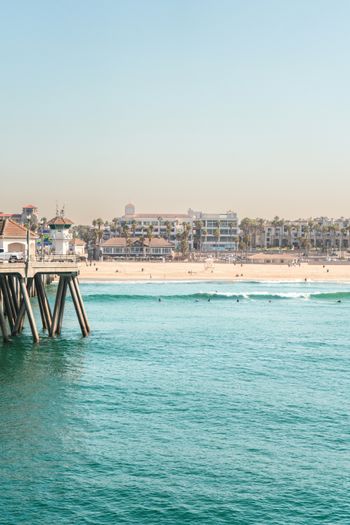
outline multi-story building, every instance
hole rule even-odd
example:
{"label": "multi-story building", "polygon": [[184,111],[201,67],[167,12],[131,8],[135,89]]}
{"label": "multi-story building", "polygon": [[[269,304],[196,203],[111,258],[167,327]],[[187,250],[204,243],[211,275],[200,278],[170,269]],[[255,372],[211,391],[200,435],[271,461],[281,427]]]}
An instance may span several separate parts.
{"label": "multi-story building", "polygon": [[189,214],[177,213],[136,213],[135,206],[130,203],[125,206],[125,214],[119,218],[114,230],[109,227],[105,228],[103,237],[104,241],[116,236],[122,236],[126,234],[132,238],[142,237],[145,238],[148,236],[163,238],[173,243],[176,249],[179,247],[182,238],[185,231],[189,250],[193,249],[193,235],[192,229],[193,219]]}
{"label": "multi-story building", "polygon": [[211,214],[189,210],[193,218],[194,230],[194,243],[197,250],[205,252],[230,251],[234,251],[238,248],[239,238],[239,231],[238,218],[236,213],[232,211],[222,214]]}
{"label": "multi-story building", "polygon": [[114,225],[104,226],[103,237],[104,242],[113,237],[144,238],[162,238],[172,243],[176,250],[182,250],[187,244],[189,252],[195,250],[204,252],[225,251],[233,251],[238,248],[239,234],[238,218],[236,213],[229,211],[223,214],[209,214],[189,209],[187,213],[136,213],[134,204],[127,204],[124,215],[114,221]]}
{"label": "multi-story building", "polygon": [[37,225],[39,221],[39,214],[38,207],[34,205],[30,204],[26,205],[22,207],[22,212],[20,213],[12,214],[12,219],[21,224],[29,225]]}
{"label": "multi-story building", "polygon": [[251,238],[253,238],[252,247],[269,248],[295,248],[299,249],[304,248],[326,248],[338,250],[350,248],[350,220],[345,218],[335,219],[331,219],[324,217],[318,218],[310,219],[282,220],[266,222],[263,228],[257,230],[253,226]]}

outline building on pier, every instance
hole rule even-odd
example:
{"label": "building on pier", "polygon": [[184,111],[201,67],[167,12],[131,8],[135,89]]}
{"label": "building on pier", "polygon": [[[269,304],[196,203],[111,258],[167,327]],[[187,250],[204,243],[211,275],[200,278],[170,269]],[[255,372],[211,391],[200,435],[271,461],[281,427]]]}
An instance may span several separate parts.
{"label": "building on pier", "polygon": [[[19,252],[26,253],[27,247],[27,240],[28,230],[23,226],[19,224],[7,216],[0,216],[0,250],[6,252]],[[29,240],[30,254],[35,255],[35,243],[38,236],[32,232],[29,232]]]}
{"label": "building on pier", "polygon": [[59,255],[68,255],[70,248],[70,243],[72,239],[72,234],[70,229],[73,224],[71,220],[64,216],[64,211],[62,208],[61,212],[56,211],[56,216],[49,221],[48,225],[50,229],[50,232],[53,243],[53,250],[54,254]]}

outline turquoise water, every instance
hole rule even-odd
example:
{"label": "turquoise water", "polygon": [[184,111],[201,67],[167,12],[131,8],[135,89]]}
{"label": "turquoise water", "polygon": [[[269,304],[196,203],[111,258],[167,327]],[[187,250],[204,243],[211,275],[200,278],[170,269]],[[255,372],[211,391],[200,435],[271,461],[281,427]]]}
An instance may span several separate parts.
{"label": "turquoise water", "polygon": [[33,347],[28,333],[11,345],[0,345],[0,524],[291,524],[350,524],[350,435],[350,284],[282,283],[251,283],[222,283],[82,284],[82,290],[93,331],[90,337],[82,340],[71,302],[67,305],[62,337]]}

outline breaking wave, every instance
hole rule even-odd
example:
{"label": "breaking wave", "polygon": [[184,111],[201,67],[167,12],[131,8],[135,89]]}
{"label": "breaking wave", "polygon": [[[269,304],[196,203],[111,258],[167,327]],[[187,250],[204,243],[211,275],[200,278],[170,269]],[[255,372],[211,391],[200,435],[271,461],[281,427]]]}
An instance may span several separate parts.
{"label": "breaking wave", "polygon": [[176,294],[172,295],[160,294],[110,294],[106,293],[96,294],[84,294],[84,300],[88,302],[96,301],[103,302],[128,301],[155,301],[160,299],[166,301],[184,301],[209,300],[220,300],[224,301],[235,300],[298,300],[337,300],[350,299],[350,291],[316,292],[291,292],[279,293],[275,292],[271,293],[262,291],[250,292],[219,292],[213,291],[211,292],[200,292],[188,294]]}

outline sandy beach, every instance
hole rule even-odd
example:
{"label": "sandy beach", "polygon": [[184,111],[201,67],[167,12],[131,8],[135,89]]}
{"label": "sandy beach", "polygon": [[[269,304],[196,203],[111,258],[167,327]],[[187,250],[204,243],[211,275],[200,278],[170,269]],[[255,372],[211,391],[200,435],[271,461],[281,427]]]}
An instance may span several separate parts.
{"label": "sandy beach", "polygon": [[226,264],[214,263],[211,267],[203,263],[177,262],[116,262],[97,262],[91,266],[84,263],[79,265],[81,281],[135,281],[166,280],[181,281],[212,280],[233,281],[245,280],[298,281],[308,280],[313,281],[339,281],[350,282],[350,265],[328,265],[302,264],[298,266],[290,266],[282,264]]}

